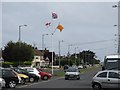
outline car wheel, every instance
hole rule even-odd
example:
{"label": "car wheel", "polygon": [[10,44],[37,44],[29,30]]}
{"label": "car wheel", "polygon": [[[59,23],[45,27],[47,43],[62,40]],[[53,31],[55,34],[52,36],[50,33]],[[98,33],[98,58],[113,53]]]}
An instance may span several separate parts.
{"label": "car wheel", "polygon": [[32,76],[29,80],[30,82],[34,82],[34,78]]}
{"label": "car wheel", "polygon": [[44,80],[48,80],[48,76],[45,75],[43,78]]}
{"label": "car wheel", "polygon": [[101,90],[101,85],[97,83],[96,82],[93,86],[93,90]]}
{"label": "car wheel", "polygon": [[65,80],[68,80],[68,78],[65,78]]}
{"label": "car wheel", "polygon": [[80,80],[80,78],[77,78],[77,80]]}
{"label": "car wheel", "polygon": [[21,84],[25,84],[25,79],[23,78],[21,78]]}
{"label": "car wheel", "polygon": [[8,86],[11,88],[15,88],[16,86],[16,82],[12,80],[12,81],[9,82]]}

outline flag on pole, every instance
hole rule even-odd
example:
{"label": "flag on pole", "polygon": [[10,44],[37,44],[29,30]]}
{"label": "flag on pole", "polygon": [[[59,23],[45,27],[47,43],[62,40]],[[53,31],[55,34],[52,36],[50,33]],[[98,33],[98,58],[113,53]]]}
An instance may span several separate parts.
{"label": "flag on pole", "polygon": [[57,14],[53,12],[52,15],[52,19],[57,19],[58,17],[58,15]]}
{"label": "flag on pole", "polygon": [[64,29],[62,25],[58,24],[57,29],[61,30],[60,31],[60,32]]}
{"label": "flag on pole", "polygon": [[51,25],[51,22],[48,22],[44,25],[48,27]]}

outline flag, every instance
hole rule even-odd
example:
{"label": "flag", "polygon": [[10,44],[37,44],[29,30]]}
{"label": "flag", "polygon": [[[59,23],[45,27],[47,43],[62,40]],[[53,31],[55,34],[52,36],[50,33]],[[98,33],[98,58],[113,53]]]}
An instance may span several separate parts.
{"label": "flag", "polygon": [[59,16],[55,13],[52,13],[52,19],[57,19],[58,17]]}
{"label": "flag", "polygon": [[51,22],[48,22],[44,25],[48,27],[51,25]]}
{"label": "flag", "polygon": [[57,29],[61,30],[60,31],[60,33],[63,29],[63,26],[59,24],[57,27]]}

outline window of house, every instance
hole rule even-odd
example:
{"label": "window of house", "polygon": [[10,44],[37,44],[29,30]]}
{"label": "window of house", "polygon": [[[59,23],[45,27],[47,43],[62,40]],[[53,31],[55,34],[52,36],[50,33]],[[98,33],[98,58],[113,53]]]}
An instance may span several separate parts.
{"label": "window of house", "polygon": [[38,59],[38,57],[35,58]]}

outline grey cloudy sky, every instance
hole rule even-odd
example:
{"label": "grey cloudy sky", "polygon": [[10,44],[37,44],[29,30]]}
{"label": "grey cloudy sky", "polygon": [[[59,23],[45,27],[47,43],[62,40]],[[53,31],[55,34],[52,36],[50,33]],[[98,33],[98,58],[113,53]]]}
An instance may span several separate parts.
{"label": "grey cloudy sky", "polygon": [[[117,4],[117,2],[55,2],[3,2],[2,4],[2,45],[4,46],[7,42],[11,40],[15,42],[18,41],[18,26],[23,24],[27,24],[29,26],[25,27],[22,27],[21,30],[22,35],[21,36],[21,40],[32,45],[35,44],[40,50],[42,47],[42,34],[50,34],[47,36],[45,36],[45,47],[51,51],[51,35],[50,35],[59,22],[63,25],[64,28],[62,32],[59,32],[59,30],[56,30],[53,37],[53,49],[57,54],[58,52],[58,45],[59,39],[65,41],[61,43],[61,53],[62,55],[66,55],[68,51],[68,44],[73,44],[70,48],[70,52],[71,54],[75,52],[75,48],[78,47],[77,52],[79,51],[86,50],[91,50],[96,53],[97,57],[101,59],[107,54],[111,54],[115,53],[116,49],[115,48],[117,43],[114,39],[118,38],[113,35],[118,33],[117,28],[118,27],[113,27],[113,25],[118,23],[118,9],[112,8],[113,5]],[[48,21],[52,21],[51,14],[52,12],[56,12],[58,15],[58,19],[54,20],[52,24],[49,29],[45,27],[45,23]],[[107,40],[109,41],[101,42],[95,42],[98,41],[105,41],[103,40]]]}

